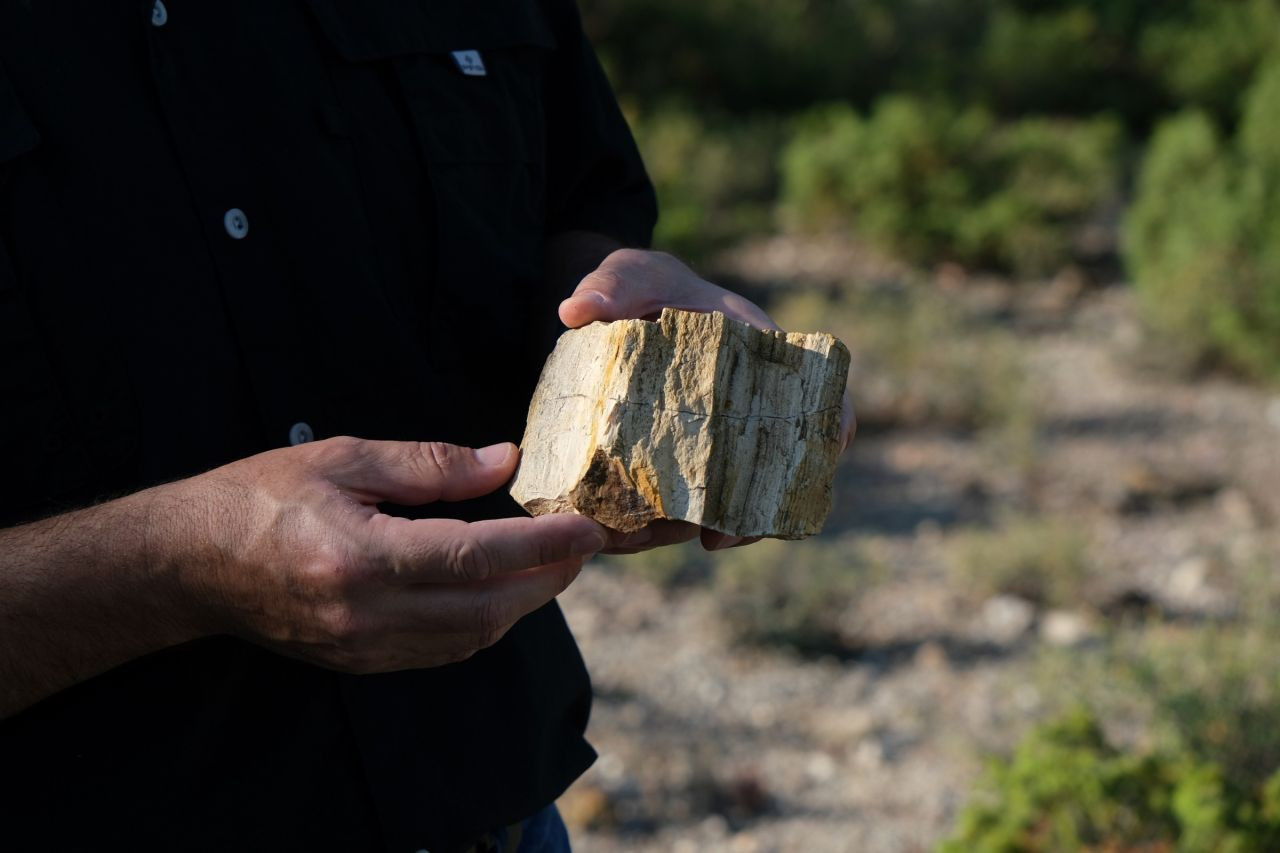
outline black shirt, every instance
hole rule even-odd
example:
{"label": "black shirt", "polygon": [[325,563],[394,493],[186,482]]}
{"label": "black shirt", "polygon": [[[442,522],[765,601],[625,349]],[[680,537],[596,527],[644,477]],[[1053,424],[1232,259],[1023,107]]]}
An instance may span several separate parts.
{"label": "black shirt", "polygon": [[[560,297],[543,279],[545,238],[580,228],[644,246],[655,218],[652,189],[570,0],[221,0],[0,0],[0,526],[185,476],[310,435],[442,440],[475,446],[518,438]],[[349,677],[281,658],[237,639],[211,638],[143,658],[63,692],[0,724],[0,844],[7,849],[454,849],[491,828],[520,820],[557,796],[593,759],[583,735],[591,695],[580,657],[554,603],[523,619],[500,643],[460,665],[380,676]],[[498,496],[443,510],[464,519],[513,513],[515,504]]]}

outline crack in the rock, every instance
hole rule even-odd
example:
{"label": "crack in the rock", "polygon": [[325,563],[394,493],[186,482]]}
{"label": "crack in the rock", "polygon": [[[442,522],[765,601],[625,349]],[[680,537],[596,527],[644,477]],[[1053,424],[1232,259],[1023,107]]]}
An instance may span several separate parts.
{"label": "crack in the rock", "polygon": [[[666,414],[684,415],[698,419],[719,418],[741,421],[757,419],[792,421],[807,417],[819,415],[838,410],[840,407],[833,406],[789,416],[757,414],[749,415],[737,415],[719,412],[708,414],[699,413],[685,410],[660,408],[656,404],[653,408],[655,412]],[[582,394],[571,394],[555,397],[550,402],[554,402],[570,399],[586,399],[593,400],[600,399]],[[645,407],[650,404],[642,402],[610,397],[605,399],[620,404],[641,407]]]}

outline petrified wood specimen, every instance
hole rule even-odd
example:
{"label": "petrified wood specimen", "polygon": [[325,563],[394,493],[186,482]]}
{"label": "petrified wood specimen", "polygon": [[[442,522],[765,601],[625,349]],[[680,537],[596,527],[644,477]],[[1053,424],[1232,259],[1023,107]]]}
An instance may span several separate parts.
{"label": "petrified wood specimen", "polygon": [[841,403],[849,364],[849,351],[831,335],[761,331],[717,313],[705,314],[665,309],[657,322],[633,320],[594,324],[563,334],[545,365],[529,411],[521,464],[511,487],[512,496],[532,514],[576,511],[618,531],[634,532],[655,519],[680,519],[733,535],[795,539],[817,533],[830,510],[833,471],[840,448]]}

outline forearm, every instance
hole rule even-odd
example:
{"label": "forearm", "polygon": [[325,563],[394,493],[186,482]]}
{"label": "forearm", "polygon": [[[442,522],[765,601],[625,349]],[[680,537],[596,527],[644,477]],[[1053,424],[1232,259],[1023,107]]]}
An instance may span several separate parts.
{"label": "forearm", "polygon": [[180,512],[163,487],[30,524],[0,531],[0,720],[50,695],[132,659],[195,637],[196,633],[178,602],[169,574],[176,561],[162,556],[173,538]]}

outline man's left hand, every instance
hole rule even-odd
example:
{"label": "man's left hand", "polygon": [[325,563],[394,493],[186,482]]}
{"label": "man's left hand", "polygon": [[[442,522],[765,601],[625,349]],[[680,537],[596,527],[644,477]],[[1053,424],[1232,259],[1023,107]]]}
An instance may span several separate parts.
{"label": "man's left hand", "polygon": [[[593,322],[626,319],[654,319],[667,307],[703,312],[717,311],[758,328],[775,330],[779,328],[763,310],[749,300],[705,280],[677,259],[665,253],[631,249],[620,249],[608,255],[598,268],[583,278],[572,295],[558,306],[560,319],[570,328],[577,328]],[[629,535],[618,534],[605,553],[629,553],[691,540],[699,535],[706,550],[717,550],[756,541],[732,536],[684,522],[660,521]],[[856,426],[851,398],[845,393],[841,433],[842,451],[851,442]]]}

